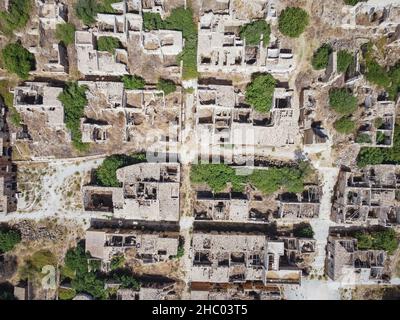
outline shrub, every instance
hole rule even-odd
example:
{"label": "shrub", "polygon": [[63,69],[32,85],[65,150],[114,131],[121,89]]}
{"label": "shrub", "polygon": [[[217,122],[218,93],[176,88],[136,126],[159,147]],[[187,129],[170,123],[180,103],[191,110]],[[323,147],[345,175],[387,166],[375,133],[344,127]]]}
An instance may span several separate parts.
{"label": "shrub", "polygon": [[314,234],[314,232],[310,224],[308,223],[301,223],[299,224],[294,226],[293,233],[295,237],[306,238],[313,238]]}
{"label": "shrub", "polygon": [[381,117],[377,117],[374,121],[374,125],[376,129],[380,129],[382,127],[383,123],[383,119]]}
{"label": "shrub", "polygon": [[0,230],[0,253],[4,253],[13,250],[16,245],[21,241],[21,238],[20,233],[14,230]]}
{"label": "shrub", "polygon": [[367,71],[365,75],[367,80],[377,85],[385,88],[390,86],[391,84],[391,80],[389,76],[384,67],[380,66],[375,60],[367,60],[366,65]]}
{"label": "shrub", "polygon": [[323,69],[327,67],[329,62],[329,55],[330,55],[332,51],[332,47],[328,44],[324,44],[319,48],[317,49],[313,56],[312,61],[312,65],[315,70],[318,70]]}
{"label": "shrub", "polygon": [[10,91],[10,86],[8,82],[4,80],[0,80],[0,100],[2,100],[7,108],[10,116],[10,120],[13,125],[17,127],[22,125],[21,124],[21,120],[22,121],[21,117],[19,113],[14,106],[13,101],[13,95]]}
{"label": "shrub", "polygon": [[247,45],[259,45],[262,36],[263,40],[263,46],[265,47],[269,44],[270,38],[271,29],[269,24],[264,20],[259,20],[243,25],[240,29],[240,35],[241,39],[245,39]]}
{"label": "shrub", "polygon": [[345,50],[340,50],[337,55],[337,68],[339,72],[346,72],[348,68],[353,61],[354,58],[352,54],[349,52]]}
{"label": "shrub", "polygon": [[344,0],[344,3],[347,5],[355,6],[356,4],[360,2],[364,2],[368,0]]}
{"label": "shrub", "polygon": [[379,145],[384,144],[386,137],[384,133],[380,131],[379,130],[376,134],[376,145],[377,143]]}
{"label": "shrub", "polygon": [[76,30],[75,26],[71,23],[64,23],[62,24],[57,24],[56,29],[56,38],[60,41],[65,45],[67,46],[73,43],[74,43],[75,31]]}
{"label": "shrub", "polygon": [[0,12],[0,30],[9,36],[15,30],[21,29],[26,25],[29,20],[30,15],[32,6],[31,5],[31,0],[10,0],[9,2],[8,11],[4,11]]}
{"label": "shrub", "polygon": [[29,75],[29,72],[35,68],[35,59],[33,54],[31,53],[20,44],[18,43],[13,43],[5,46],[2,52],[2,57],[5,67],[8,71],[16,74],[22,79],[27,79]]}
{"label": "shrub", "polygon": [[302,33],[303,33],[307,26],[309,22],[309,17],[308,13],[304,10],[300,8],[296,7],[289,7],[284,9],[279,16],[278,21],[278,26],[281,33],[287,36],[292,37],[298,37]]}
{"label": "shrub", "polygon": [[336,131],[342,134],[348,134],[354,131],[355,127],[355,125],[354,121],[353,121],[347,117],[343,117],[334,122],[334,127]]}
{"label": "shrub", "polygon": [[125,259],[123,254],[117,254],[112,257],[110,264],[110,268],[111,270],[115,270],[123,267],[125,263]]}
{"label": "shrub", "polygon": [[157,84],[157,89],[164,92],[165,95],[167,95],[176,91],[176,86],[174,82],[170,80],[163,79],[159,79],[158,83]]}
{"label": "shrub", "polygon": [[116,12],[112,7],[111,4],[116,3],[121,1],[119,0],[102,0],[98,5],[98,12],[101,13],[107,13],[112,14]]}
{"label": "shrub", "polygon": [[329,96],[329,103],[332,108],[337,112],[340,114],[346,115],[351,114],[357,109],[357,99],[350,92],[343,88],[335,88],[330,91]]}
{"label": "shrub", "polygon": [[362,143],[372,143],[372,141],[369,135],[365,133],[360,133],[362,134],[358,134],[356,138],[356,142],[361,144]]}
{"label": "shrub", "polygon": [[120,43],[119,39],[113,37],[107,36],[100,36],[97,40],[97,50],[102,51],[106,51],[110,53],[114,54],[116,49],[120,47]]}
{"label": "shrub", "polygon": [[358,249],[363,250],[367,250],[371,249],[376,250],[382,250],[387,251],[390,255],[394,253],[398,246],[398,241],[396,236],[396,232],[390,228],[386,228],[388,229],[378,231],[362,232],[358,232],[354,235],[357,240],[358,244]]}
{"label": "shrub", "polygon": [[144,162],[146,161],[145,154],[141,153],[129,156],[127,155],[114,155],[107,157],[99,167],[95,170],[96,183],[102,186],[113,187],[118,187],[122,184],[118,180],[116,176],[116,170],[125,166],[134,164]]}
{"label": "shrub", "polygon": [[82,143],[82,135],[80,127],[80,120],[84,115],[84,109],[87,104],[86,92],[87,88],[86,86],[81,86],[76,82],[69,82],[66,86],[63,91],[58,98],[63,105],[64,109],[64,114],[66,127],[71,131],[71,139],[74,147],[79,151],[84,151],[88,149],[88,144]]}
{"label": "shrub", "polygon": [[114,272],[113,277],[114,280],[121,283],[121,288],[128,289],[139,290],[140,288],[140,284],[138,280],[133,276],[131,271],[128,269],[119,269]]}
{"label": "shrub", "polygon": [[104,280],[98,277],[95,273],[91,272],[87,272],[83,273],[77,273],[76,278],[72,279],[71,284],[72,288],[77,292],[81,293],[81,292],[89,294],[95,298],[99,299],[103,299],[106,297],[106,293],[104,289],[104,284],[105,284]]}
{"label": "shrub", "polygon": [[143,89],[145,86],[145,81],[142,77],[135,75],[124,75],[122,78],[122,80],[124,84],[124,88],[129,90],[138,89]]}
{"label": "shrub", "polygon": [[88,265],[87,261],[90,256],[89,255],[85,253],[85,249],[83,243],[79,243],[76,248],[72,248],[68,250],[64,259],[64,263],[66,268],[75,273],[77,272],[84,273],[88,271]]}
{"label": "shrub", "polygon": [[252,82],[247,86],[245,96],[247,102],[258,112],[265,113],[269,112],[272,106],[273,99],[273,95],[277,81],[269,74],[255,74],[252,78]]}
{"label": "shrub", "polygon": [[78,0],[77,4],[75,6],[75,13],[78,18],[85,24],[90,26],[92,24],[96,21],[95,18],[98,12],[98,4],[96,0]]}
{"label": "shrub", "polygon": [[61,300],[72,300],[76,295],[76,291],[74,289],[70,288],[59,288],[58,293],[58,298]]}

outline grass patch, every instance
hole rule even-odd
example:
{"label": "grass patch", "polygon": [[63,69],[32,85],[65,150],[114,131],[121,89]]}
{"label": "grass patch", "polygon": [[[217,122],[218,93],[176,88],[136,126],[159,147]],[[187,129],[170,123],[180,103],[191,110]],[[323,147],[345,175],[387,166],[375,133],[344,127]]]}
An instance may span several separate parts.
{"label": "grass patch", "polygon": [[76,291],[74,289],[70,288],[59,288],[58,292],[58,296],[59,300],[72,300],[76,295]]}
{"label": "grass patch", "polygon": [[371,137],[367,134],[363,133],[359,133],[361,134],[358,134],[356,138],[356,142],[361,144],[362,143],[372,143]]}
{"label": "grass patch", "polygon": [[100,51],[104,51],[108,52],[112,54],[115,54],[116,49],[120,48],[121,44],[118,38],[107,36],[101,36],[97,38],[97,50]]}
{"label": "grass patch", "polygon": [[141,89],[143,89],[145,86],[145,81],[142,77],[135,75],[125,75],[122,77],[122,81],[124,84],[124,88],[128,90]]}
{"label": "grass patch", "polygon": [[354,59],[353,55],[349,52],[346,50],[340,50],[337,55],[337,68],[339,72],[346,72],[349,67],[352,63]]}
{"label": "grass patch", "polygon": [[372,231],[356,232],[355,237],[358,241],[358,249],[363,250],[382,250],[386,251],[390,255],[394,253],[398,246],[398,241],[396,236],[396,232],[393,229],[389,228],[384,230],[378,231]]}
{"label": "grass patch", "polygon": [[57,24],[56,29],[56,38],[65,45],[67,46],[74,43],[76,29],[74,24],[70,23],[60,23],[62,24]]}
{"label": "grass patch", "polygon": [[345,117],[343,117],[334,122],[334,127],[337,132],[338,132],[342,134],[348,134],[352,133],[355,129],[355,122],[350,119],[351,118]]}
{"label": "grass patch", "polygon": [[9,83],[5,80],[1,80],[0,83],[0,98],[2,98],[10,114],[9,118],[12,124],[17,127],[21,126],[22,119],[19,113],[16,109],[13,104],[13,95],[10,91]]}
{"label": "grass patch", "polygon": [[22,79],[28,79],[30,71],[35,69],[35,65],[36,63],[34,55],[26,49],[19,43],[10,43],[5,46],[2,50],[2,60],[5,67],[9,72],[16,74]]}
{"label": "grass patch", "polygon": [[176,91],[176,86],[174,82],[170,80],[163,79],[159,79],[158,83],[157,84],[157,89],[164,92],[165,95],[168,95]]}

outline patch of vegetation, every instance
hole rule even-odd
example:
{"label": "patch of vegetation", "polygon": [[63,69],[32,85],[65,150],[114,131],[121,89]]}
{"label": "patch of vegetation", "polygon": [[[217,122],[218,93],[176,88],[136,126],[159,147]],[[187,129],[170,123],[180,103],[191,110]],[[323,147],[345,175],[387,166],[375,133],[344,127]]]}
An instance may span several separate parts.
{"label": "patch of vegetation", "polygon": [[351,118],[345,117],[343,117],[334,122],[334,127],[337,132],[338,132],[342,134],[348,134],[352,133],[355,129],[355,122],[350,119]]}
{"label": "patch of vegetation", "polygon": [[157,89],[164,92],[165,95],[167,95],[176,91],[176,86],[174,82],[170,80],[163,79],[159,79],[157,85]]}
{"label": "patch of vegetation", "polygon": [[10,114],[9,118],[12,124],[17,127],[21,126],[22,119],[19,113],[14,106],[13,101],[13,95],[10,91],[10,89],[8,81],[4,80],[0,80],[0,99],[2,99]]}
{"label": "patch of vegetation", "polygon": [[139,290],[140,288],[140,282],[135,278],[130,269],[118,269],[113,272],[112,278],[116,281],[120,283],[121,283],[121,288],[128,289]]}
{"label": "patch of vegetation", "polygon": [[139,163],[146,162],[146,157],[144,153],[139,153],[132,155],[112,155],[106,158],[103,162],[97,169],[95,173],[96,181],[98,185],[110,187],[119,187],[121,184],[116,177],[116,173],[117,169],[130,165]]}
{"label": "patch of vegetation", "polygon": [[379,130],[376,134],[376,145],[377,143],[379,145],[384,144],[386,137],[384,133],[380,131]]}
{"label": "patch of vegetation", "polygon": [[143,12],[143,29],[147,31],[165,29],[165,23],[162,19],[160,14],[159,13],[147,12]]}
{"label": "patch of vegetation", "polygon": [[293,234],[295,237],[306,238],[313,238],[314,236],[314,232],[310,224],[308,223],[304,223],[304,222],[294,226],[293,233]]}
{"label": "patch of vegetation", "polygon": [[380,129],[382,127],[383,123],[383,119],[381,117],[377,117],[374,121],[374,125],[376,129]]}
{"label": "patch of vegetation", "polygon": [[0,11],[0,31],[5,34],[9,36],[15,31],[21,29],[26,26],[26,25],[29,20],[31,12],[32,6],[31,0],[9,0],[8,11]]}
{"label": "patch of vegetation", "polygon": [[390,255],[394,253],[398,246],[398,240],[396,236],[396,232],[390,228],[386,228],[388,229],[377,231],[372,231],[356,232],[355,237],[358,241],[358,249],[363,250],[367,250],[371,249],[376,250],[382,250],[386,251]]}
{"label": "patch of vegetation", "polygon": [[114,54],[116,49],[120,48],[121,45],[119,39],[115,38],[116,37],[105,36],[101,36],[97,38],[97,50],[100,51],[106,51],[112,54]]}
{"label": "patch of vegetation", "polygon": [[339,72],[346,72],[349,67],[352,63],[354,59],[353,55],[349,52],[346,50],[340,50],[337,55],[337,68]]}
{"label": "patch of vegetation", "polygon": [[36,64],[34,55],[26,49],[19,43],[10,43],[3,48],[2,53],[2,60],[6,69],[10,72],[18,75],[22,79],[27,79],[29,76],[29,72],[34,69]]}
{"label": "patch of vegetation", "polygon": [[275,88],[277,82],[272,75],[267,73],[268,74],[253,74],[251,83],[247,85],[245,95],[246,102],[250,104],[255,110],[262,113],[266,113],[270,111],[272,106],[273,100],[273,95]]}
{"label": "patch of vegetation", "polygon": [[242,191],[244,187],[245,177],[236,175],[235,169],[225,164],[198,164],[192,166],[191,169],[190,178],[193,183],[206,183],[214,192],[218,192],[222,191],[226,188],[228,183],[230,183],[233,189],[237,191]]}
{"label": "patch of vegetation", "polygon": [[84,109],[88,102],[86,96],[87,86],[81,86],[76,82],[68,82],[66,86],[63,91],[58,97],[63,105],[64,109],[64,114],[66,127],[71,131],[71,138],[73,146],[79,151],[83,152],[87,150],[90,145],[82,142],[82,135],[80,127],[80,120],[84,115]]}
{"label": "patch of vegetation", "polygon": [[19,271],[20,278],[24,280],[27,279],[36,282],[40,280],[45,275],[42,271],[43,267],[47,266],[51,266],[56,267],[57,263],[57,260],[54,254],[48,250],[44,249],[42,250],[36,251],[33,255],[26,259],[23,265]]}
{"label": "patch of vegetation", "polygon": [[193,183],[205,183],[215,192],[223,191],[229,183],[233,190],[240,192],[244,190],[244,186],[249,183],[265,194],[270,194],[275,192],[282,188],[289,192],[297,193],[302,191],[304,187],[303,182],[310,172],[310,167],[304,163],[300,163],[299,168],[282,167],[284,168],[270,168],[267,170],[255,170],[248,176],[236,175],[235,169],[225,164],[200,164],[192,166],[190,177]]}
{"label": "patch of vegetation", "polygon": [[374,60],[370,59],[366,60],[366,65],[367,71],[365,75],[368,81],[377,85],[385,88],[390,87],[391,81],[391,80],[389,76],[384,67],[380,66],[379,63]]}
{"label": "patch of vegetation", "polygon": [[78,1],[75,6],[75,13],[78,18],[85,24],[89,26],[96,22],[95,17],[97,15],[98,11],[98,4],[96,0],[78,0]]}
{"label": "patch of vegetation", "polygon": [[357,158],[357,164],[359,167],[363,167],[367,165],[384,164],[400,164],[400,127],[397,123],[394,130],[393,145],[391,148],[367,147],[361,148]]}
{"label": "patch of vegetation", "polygon": [[60,288],[58,291],[58,296],[59,300],[72,300],[76,295],[76,291],[74,289],[70,288]]}
{"label": "patch of vegetation", "polygon": [[56,29],[56,38],[66,46],[67,46],[74,43],[75,35],[76,28],[74,24],[70,23],[60,23],[62,24],[57,24]]}
{"label": "patch of vegetation", "polygon": [[145,81],[142,77],[135,75],[124,75],[122,78],[122,80],[124,84],[124,88],[128,90],[141,89],[143,89],[145,86]]}
{"label": "patch of vegetation", "polygon": [[362,143],[372,143],[371,137],[368,134],[364,133],[360,133],[362,134],[358,134],[356,138],[356,142],[361,144]]}
{"label": "patch of vegetation", "polygon": [[112,14],[116,12],[117,11],[113,9],[111,5],[114,3],[117,3],[121,1],[119,0],[101,0],[99,4],[98,5],[98,13],[105,13]]}
{"label": "patch of vegetation", "polygon": [[117,254],[112,257],[110,264],[110,269],[113,270],[119,269],[123,267],[125,263],[125,259],[123,254]]}
{"label": "patch of vegetation", "polygon": [[354,6],[360,2],[364,2],[368,0],[344,0],[344,2],[347,6],[348,5]]}
{"label": "patch of vegetation", "polygon": [[96,272],[88,272],[88,258],[90,258],[89,254],[85,252],[84,245],[83,243],[79,243],[77,247],[68,250],[65,257],[64,262],[67,268],[75,273],[75,277],[71,281],[72,290],[73,288],[76,293],[86,293],[92,296],[97,299],[106,299],[106,293],[104,289],[104,279],[99,276]]}
{"label": "patch of vegetation", "polygon": [[319,70],[324,69],[328,66],[329,60],[329,56],[332,52],[332,47],[328,44],[324,44],[316,50],[313,55],[311,64],[315,70]]}
{"label": "patch of vegetation", "polygon": [[158,13],[143,13],[143,28],[147,30],[164,29],[181,31],[182,35],[185,40],[185,45],[182,52],[178,56],[178,62],[183,61],[183,73],[182,78],[185,80],[195,78],[197,78],[197,27],[193,17],[193,12],[191,8],[178,7],[172,10],[169,16],[164,21]]}
{"label": "patch of vegetation", "polygon": [[357,98],[350,93],[349,91],[344,88],[335,88],[330,91],[329,96],[329,103],[330,107],[340,114],[344,115],[348,115],[353,113],[357,108]]}
{"label": "patch of vegetation", "polygon": [[247,45],[259,45],[262,36],[263,44],[264,48],[269,44],[270,38],[271,29],[269,24],[264,20],[259,20],[240,26],[240,35],[241,39],[245,39]]}
{"label": "patch of vegetation", "polygon": [[298,7],[288,7],[283,10],[279,16],[278,21],[278,26],[281,33],[287,36],[295,38],[300,36],[305,30],[309,23],[309,17],[308,13],[304,10]]}
{"label": "patch of vegetation", "polygon": [[8,252],[14,249],[15,246],[21,241],[21,237],[19,232],[15,230],[9,229],[3,229],[1,230],[0,231],[0,254]]}

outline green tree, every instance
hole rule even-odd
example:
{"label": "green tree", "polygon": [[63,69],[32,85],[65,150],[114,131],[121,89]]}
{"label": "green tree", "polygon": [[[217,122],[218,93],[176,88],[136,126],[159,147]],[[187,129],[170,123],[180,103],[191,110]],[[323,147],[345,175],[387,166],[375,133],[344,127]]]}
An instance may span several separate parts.
{"label": "green tree", "polygon": [[12,35],[13,31],[21,29],[26,25],[29,20],[30,15],[32,7],[31,0],[9,0],[8,11],[0,11],[0,31],[7,35]]}
{"label": "green tree", "polygon": [[84,244],[80,243],[74,248],[72,248],[68,250],[64,259],[64,263],[67,268],[74,272],[76,272],[83,273],[88,272],[88,263],[87,261],[89,257],[90,259],[90,255],[85,252]]}
{"label": "green tree", "polygon": [[56,38],[60,41],[65,45],[67,46],[73,43],[74,43],[75,33],[76,28],[74,27],[76,26],[71,23],[65,23],[61,24],[57,24],[56,29]]}
{"label": "green tree", "polygon": [[387,228],[383,230],[358,232],[354,235],[357,240],[358,249],[363,250],[367,250],[371,249],[376,250],[383,250],[387,252],[391,255],[397,249],[398,245],[398,241],[396,233],[392,228]]}
{"label": "green tree", "polygon": [[380,66],[375,60],[367,60],[366,65],[367,71],[365,75],[367,80],[370,82],[382,87],[386,88],[390,86],[391,84],[391,80],[387,72],[384,67]]}
{"label": "green tree", "polygon": [[113,54],[115,53],[115,50],[121,46],[119,39],[115,38],[116,37],[105,36],[101,36],[97,38],[97,49],[100,51],[106,51]]}
{"label": "green tree", "polygon": [[2,51],[2,59],[5,67],[8,71],[16,74],[22,79],[27,79],[29,75],[29,72],[35,68],[35,56],[31,53],[20,44],[18,43],[12,43],[5,46]]}
{"label": "green tree", "polygon": [[319,70],[323,69],[327,67],[329,62],[329,55],[330,55],[332,51],[332,47],[328,44],[324,44],[316,50],[312,58],[312,65],[315,70]]}
{"label": "green tree", "polygon": [[346,72],[348,68],[353,61],[354,58],[352,54],[346,50],[340,50],[337,55],[337,68],[339,72]]}
{"label": "green tree", "polygon": [[138,89],[143,89],[145,86],[145,81],[142,77],[135,75],[124,75],[122,78],[122,80],[124,84],[124,88],[129,90]]}
{"label": "green tree", "polygon": [[262,36],[263,44],[264,48],[269,44],[270,38],[271,29],[269,24],[264,20],[259,20],[243,25],[240,29],[240,35],[241,39],[245,39],[247,45],[259,45]]}
{"label": "green tree", "polygon": [[350,118],[346,117],[343,117],[334,122],[334,126],[335,130],[340,133],[343,134],[348,134],[352,133],[355,129],[355,123]]}
{"label": "green tree", "polygon": [[256,111],[263,113],[269,112],[272,106],[273,99],[273,95],[277,81],[273,77],[273,76],[267,73],[268,74],[254,74],[252,77],[252,82],[247,86],[245,96],[246,102],[250,104]]}
{"label": "green tree", "polygon": [[157,85],[157,89],[164,92],[165,95],[167,95],[176,91],[176,86],[174,82],[170,80],[163,79],[159,79]]}
{"label": "green tree", "polygon": [[75,13],[78,18],[85,24],[90,26],[91,25],[96,22],[95,17],[97,15],[99,6],[96,0],[78,0],[78,1],[75,6]]}
{"label": "green tree", "polygon": [[344,88],[335,88],[330,91],[329,96],[329,104],[334,110],[340,114],[347,115],[352,114],[357,108],[357,98]]}
{"label": "green tree", "polygon": [[294,226],[293,233],[295,237],[306,238],[313,238],[314,234],[314,232],[310,224],[308,223],[301,223]]}
{"label": "green tree", "polygon": [[14,230],[0,230],[0,253],[4,253],[13,250],[16,245],[21,241],[21,237],[19,232]]}
{"label": "green tree", "polygon": [[66,86],[63,91],[58,98],[63,105],[64,109],[64,114],[66,127],[71,131],[71,136],[72,142],[75,148],[79,151],[84,151],[88,149],[88,144],[82,143],[82,135],[80,127],[80,119],[84,117],[84,109],[88,102],[86,96],[87,86],[81,86],[76,82],[68,82]]}
{"label": "green tree", "polygon": [[89,294],[97,299],[106,299],[106,293],[104,289],[104,285],[105,283],[103,279],[99,278],[96,274],[92,272],[88,272],[82,273],[78,272],[75,278],[71,282],[72,287],[76,292],[81,293],[81,292]]}
{"label": "green tree", "polygon": [[288,7],[283,10],[279,16],[278,21],[278,26],[281,33],[287,36],[292,37],[299,37],[305,30],[308,25],[309,21],[309,17],[308,13],[304,10],[300,8],[296,7]]}
{"label": "green tree", "polygon": [[145,154],[140,153],[138,154],[129,156],[127,155],[112,155],[106,158],[100,166],[95,170],[96,183],[102,186],[115,187],[119,187],[121,184],[116,177],[116,173],[117,169],[130,165],[140,163],[146,161]]}
{"label": "green tree", "polygon": [[121,283],[121,288],[137,290],[141,289],[140,288],[140,284],[138,280],[133,276],[129,270],[123,269],[121,270],[117,270],[113,277],[116,281]]}

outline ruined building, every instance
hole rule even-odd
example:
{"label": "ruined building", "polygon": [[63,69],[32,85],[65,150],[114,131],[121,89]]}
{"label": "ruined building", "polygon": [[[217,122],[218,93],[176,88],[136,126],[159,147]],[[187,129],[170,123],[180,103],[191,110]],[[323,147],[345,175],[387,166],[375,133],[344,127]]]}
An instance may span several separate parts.
{"label": "ruined building", "polygon": [[221,283],[245,283],[248,281],[260,281],[264,284],[271,283],[278,283],[299,284],[301,281],[301,271],[295,267],[289,267],[283,270],[280,266],[280,259],[284,254],[284,241],[269,241],[265,235],[225,233],[203,233],[197,232],[193,234],[192,244],[193,252],[193,259],[191,273],[191,282]]}
{"label": "ruined building", "polygon": [[331,215],[332,220],[339,223],[354,224],[379,224],[385,226],[395,225],[400,223],[400,208],[399,206],[400,194],[398,189],[400,185],[400,167],[395,165],[374,165],[350,172],[343,170],[340,171],[337,184],[335,190]]}
{"label": "ruined building", "polygon": [[326,270],[329,277],[333,280],[342,280],[362,282],[367,282],[371,280],[380,280],[383,274],[384,266],[387,256],[385,251],[381,250],[357,250],[357,239],[349,237],[343,237],[339,236],[328,236]]}
{"label": "ruined building", "polygon": [[101,260],[101,266],[102,270],[109,270],[111,261],[114,256],[128,253],[143,263],[155,263],[169,260],[171,256],[176,256],[179,243],[179,234],[176,232],[153,232],[140,230],[100,229],[95,229],[91,228],[86,233],[86,245],[85,250],[91,254],[92,258]]}
{"label": "ruined building", "polygon": [[85,210],[92,211],[111,212],[115,218],[155,221],[179,221],[179,201],[180,165],[176,163],[140,163],[121,168],[117,170],[117,178],[121,183],[121,187],[111,187],[89,186],[83,187]]}

